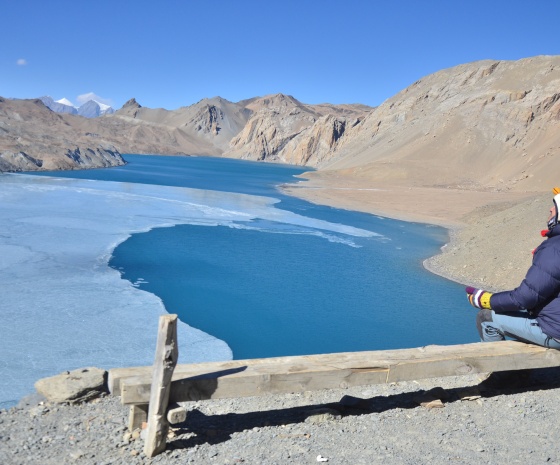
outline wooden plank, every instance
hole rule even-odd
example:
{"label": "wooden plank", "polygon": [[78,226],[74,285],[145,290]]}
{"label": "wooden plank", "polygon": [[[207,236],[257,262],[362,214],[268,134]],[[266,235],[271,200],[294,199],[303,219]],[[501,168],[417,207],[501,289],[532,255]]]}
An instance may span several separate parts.
{"label": "wooden plank", "polygon": [[[120,396],[121,380],[128,377],[138,376],[151,377],[153,366],[136,366],[138,367],[133,367],[113,368],[108,371],[108,378],[107,380],[109,393],[112,395]],[[180,367],[177,365],[176,369]]]}
{"label": "wooden plank", "polygon": [[159,322],[159,327],[149,400],[148,425],[144,449],[146,456],[151,458],[165,450],[169,424],[166,416],[170,393],[170,386],[173,372],[178,358],[177,335],[177,315],[161,315]]}
{"label": "wooden plank", "polygon": [[430,378],[502,371],[560,366],[560,351],[514,341],[505,341],[503,342],[481,343],[472,344],[472,349],[466,350],[460,345],[446,347],[445,354],[439,357],[438,346],[428,346],[422,349],[426,351],[426,356],[400,362],[391,366],[387,382],[394,382]]}
{"label": "wooden plank", "polygon": [[[247,360],[229,360],[220,362],[209,362],[193,364],[180,364],[176,365],[173,375],[173,380],[199,375],[200,373],[209,372],[218,372],[246,366]],[[115,368],[109,370],[108,379],[110,393],[117,396],[121,396],[121,384],[123,379],[138,377],[138,379],[147,379],[151,380],[153,366],[136,366],[138,367]],[[251,361],[266,360],[276,360],[271,358],[269,359],[254,359]]]}
{"label": "wooden plank", "polygon": [[[387,383],[399,381],[529,368],[540,368],[560,365],[560,351],[514,341],[466,344],[451,346],[428,346],[420,348],[382,351],[343,353],[206,363],[177,366],[173,378],[170,400],[176,402],[219,398],[257,396],[270,394]],[[121,372],[118,379],[123,404],[146,403],[150,395],[150,380],[144,375],[138,375],[138,368],[128,372],[136,375],[127,378],[125,370]]]}

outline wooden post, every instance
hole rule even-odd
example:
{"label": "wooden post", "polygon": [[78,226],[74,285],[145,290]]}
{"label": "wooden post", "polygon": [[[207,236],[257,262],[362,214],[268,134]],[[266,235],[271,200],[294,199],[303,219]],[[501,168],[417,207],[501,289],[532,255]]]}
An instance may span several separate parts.
{"label": "wooden post", "polygon": [[148,415],[148,425],[146,438],[144,446],[144,453],[150,458],[164,451],[166,447],[166,442],[169,425],[166,415],[170,392],[170,386],[174,368],[178,358],[177,335],[177,315],[162,315],[160,318],[155,359],[153,369]]}

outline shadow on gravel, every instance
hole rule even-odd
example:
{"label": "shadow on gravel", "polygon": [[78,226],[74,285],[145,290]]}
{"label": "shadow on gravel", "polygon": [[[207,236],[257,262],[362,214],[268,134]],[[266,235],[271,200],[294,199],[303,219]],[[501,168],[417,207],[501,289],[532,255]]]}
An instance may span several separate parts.
{"label": "shadow on gravel", "polygon": [[308,422],[313,423],[332,421],[344,416],[357,416],[366,414],[379,413],[394,409],[412,409],[421,406],[432,408],[454,402],[479,398],[488,398],[503,395],[560,388],[560,367],[552,368],[493,373],[478,385],[459,388],[445,389],[438,387],[426,391],[422,390],[365,399],[348,396],[343,396],[339,402],[237,414],[231,413],[220,415],[206,415],[196,409],[189,411],[185,422],[173,426],[177,439],[169,439],[167,450],[190,448],[203,444],[217,444],[229,440],[232,434],[255,428],[271,427]]}

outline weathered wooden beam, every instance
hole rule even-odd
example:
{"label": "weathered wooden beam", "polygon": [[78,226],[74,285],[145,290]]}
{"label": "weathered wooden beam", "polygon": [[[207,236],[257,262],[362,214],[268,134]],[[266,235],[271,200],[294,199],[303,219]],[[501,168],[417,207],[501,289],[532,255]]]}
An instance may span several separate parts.
{"label": "weathered wooden beam", "polygon": [[148,425],[144,448],[144,452],[147,457],[152,457],[165,450],[169,424],[166,416],[170,393],[170,386],[173,372],[178,358],[177,335],[177,315],[161,315],[159,322],[159,327],[152,379],[149,398]]}
{"label": "weathered wooden beam", "polygon": [[[346,388],[352,386],[388,383],[401,381],[499,371],[560,366],[560,351],[514,341],[466,344],[450,346],[428,346],[420,348],[380,351],[343,353],[205,363],[176,366],[171,387],[170,401],[177,402],[221,398],[255,396],[333,388]],[[148,402],[151,388],[148,376],[142,374],[142,368],[135,368],[127,372],[124,368],[118,373],[113,374],[114,384],[120,386],[122,404],[139,404]],[[127,373],[134,375],[127,377]]]}
{"label": "weathered wooden beam", "polygon": [[[208,362],[192,364],[179,364],[175,367],[172,380],[174,380],[199,374],[205,370],[212,371],[219,371],[242,367],[246,365],[246,360],[231,360],[219,362]],[[121,396],[121,385],[123,380],[134,377],[141,379],[151,379],[153,366],[135,366],[137,367],[114,368],[109,370],[108,377],[108,383],[109,391],[112,395]],[[257,360],[274,360],[272,359],[254,359]]]}
{"label": "weathered wooden beam", "polygon": [[182,423],[186,420],[187,416],[187,409],[184,407],[174,403],[169,405],[167,410],[166,417],[170,425],[171,424],[175,424]]}

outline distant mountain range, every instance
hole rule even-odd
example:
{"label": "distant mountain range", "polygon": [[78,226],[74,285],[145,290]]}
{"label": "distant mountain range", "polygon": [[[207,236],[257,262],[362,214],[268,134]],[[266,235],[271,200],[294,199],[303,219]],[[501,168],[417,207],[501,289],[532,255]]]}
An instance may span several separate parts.
{"label": "distant mountain range", "polygon": [[90,100],[78,107],[74,106],[68,99],[64,98],[55,101],[51,96],[44,96],[39,98],[45,105],[53,111],[60,113],[74,114],[89,118],[93,118],[114,113],[115,111],[111,106],[98,102],[94,100]]}
{"label": "distant mountain range", "polygon": [[483,60],[446,69],[422,78],[375,108],[362,105],[305,104],[288,95],[277,94],[231,102],[219,97],[204,99],[192,105],[172,110],[146,108],[131,98],[121,109],[111,114],[95,101],[90,116],[106,111],[102,118],[79,118],[64,99],[57,101],[0,99],[0,170],[75,169],[122,163],[114,156],[119,153],[182,155],[207,155],[304,165],[316,168],[323,174],[339,179],[351,178],[361,180],[366,186],[381,181],[411,186],[438,187],[479,190],[511,190],[538,191],[558,183],[560,147],[560,56],[539,56],[515,61]]}

